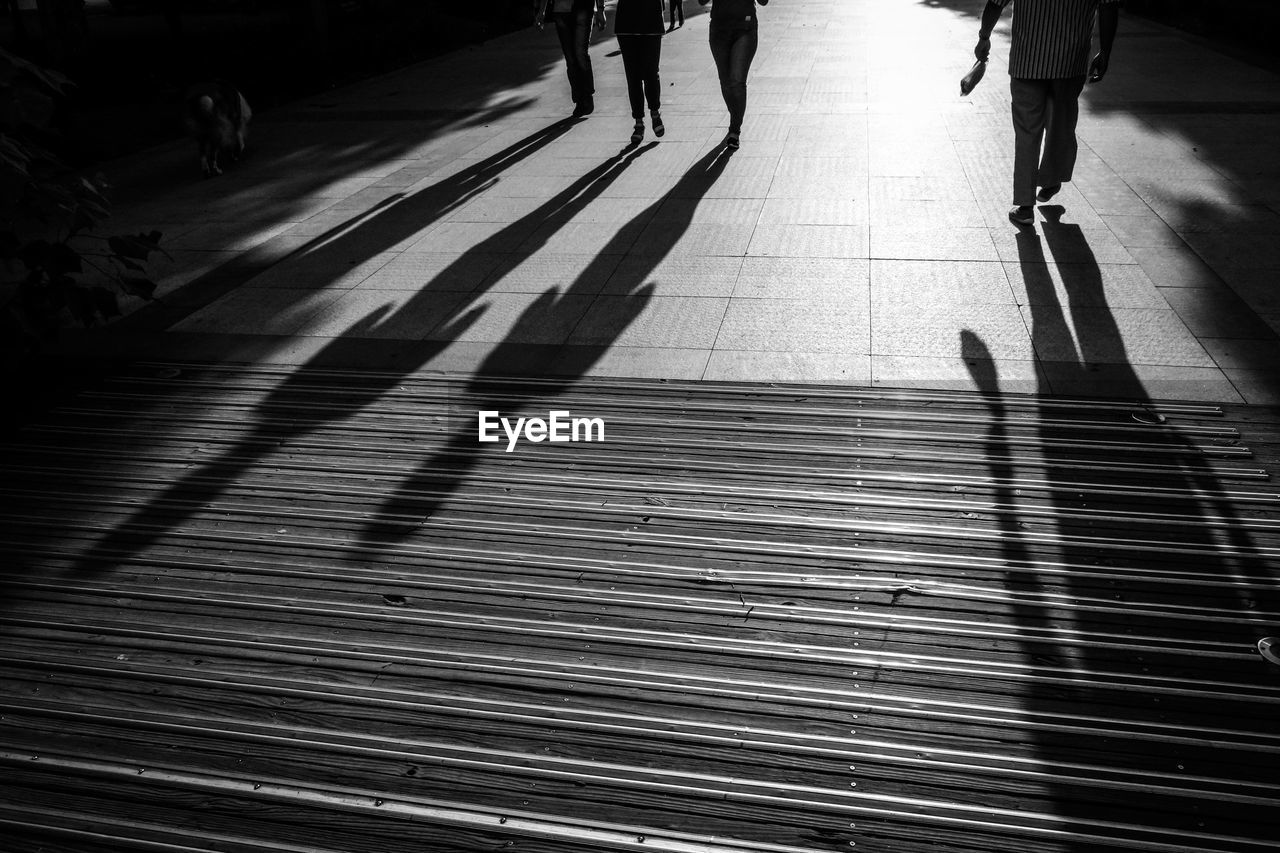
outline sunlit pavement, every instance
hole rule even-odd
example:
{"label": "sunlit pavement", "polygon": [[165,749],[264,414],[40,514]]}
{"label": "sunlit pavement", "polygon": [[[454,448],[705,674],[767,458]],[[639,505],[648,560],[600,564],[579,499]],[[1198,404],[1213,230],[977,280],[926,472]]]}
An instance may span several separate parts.
{"label": "sunlit pavement", "polygon": [[1012,153],[1006,68],[1009,15],[997,30],[990,71],[974,95],[961,99],[957,83],[970,64],[982,0],[778,0],[761,10],[761,47],[753,67],[743,148],[731,158],[716,154],[726,118],[707,44],[707,11],[687,0],[688,25],[663,41],[665,137],[624,152],[631,128],[620,57],[609,30],[593,46],[597,112],[584,122],[557,125],[572,109],[555,35],[533,29],[259,117],[248,158],[215,180],[199,180],[194,145],[174,143],[106,169],[119,185],[116,229],[159,228],[172,257],[156,266],[164,303],[136,313],[127,324],[134,353],[181,358],[467,372],[477,370],[722,380],[830,382],[895,387],[969,388],[980,374],[1007,390],[1265,403],[1280,402],[1280,167],[1272,155],[1280,127],[1280,77],[1147,21],[1124,16],[1108,79],[1085,92],[1077,176],[1023,234],[1007,221]]}

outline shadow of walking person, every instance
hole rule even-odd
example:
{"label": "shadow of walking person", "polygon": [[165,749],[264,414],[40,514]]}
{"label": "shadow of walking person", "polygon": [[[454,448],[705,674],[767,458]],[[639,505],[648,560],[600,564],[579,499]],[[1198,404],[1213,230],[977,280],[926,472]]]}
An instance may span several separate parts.
{"label": "shadow of walking person", "polygon": [[[74,571],[98,571],[134,556],[206,508],[263,458],[328,425],[351,417],[381,398],[407,375],[422,367],[458,337],[484,313],[484,307],[465,308],[471,301],[448,292],[449,299],[436,303],[455,278],[475,260],[536,230],[543,242],[599,196],[626,167],[649,148],[621,152],[600,164],[524,217],[500,229],[452,261],[395,310],[385,304],[367,313],[268,393],[255,412],[253,428],[222,455],[167,488],[103,538],[77,561]],[[437,218],[473,194],[473,188],[496,178],[496,173],[556,138],[572,121],[559,123],[433,187],[429,194],[434,200],[428,207]],[[330,368],[343,363],[344,353],[354,342],[408,325],[418,326],[423,337],[430,331],[430,340],[420,340],[405,348],[390,370],[364,372],[358,382],[335,378]],[[374,230],[376,240],[397,241],[405,214],[398,208],[418,203],[408,200],[360,224],[358,231]],[[341,253],[344,239],[364,239],[345,235],[317,250]],[[533,255],[542,242],[525,240],[517,257]],[[377,231],[378,222],[394,217],[391,234]]]}
{"label": "shadow of walking person", "polygon": [[[371,559],[380,549],[398,542],[439,511],[493,445],[478,443],[475,411],[499,410],[508,415],[528,410],[531,405],[548,406],[586,375],[644,309],[655,290],[650,281],[624,295],[610,317],[607,328],[592,329],[593,346],[565,346],[552,366],[553,375],[535,385],[513,381],[513,366],[519,364],[526,328],[544,324],[577,293],[594,293],[595,265],[609,263],[607,257],[624,252],[635,241],[636,225],[649,222],[668,198],[699,198],[717,181],[732,154],[718,147],[698,160],[666,195],[653,202],[626,224],[564,292],[549,290],[524,312],[503,341],[488,356],[468,384],[465,397],[450,406],[459,422],[442,448],[428,458],[379,510],[362,532],[352,559]],[[693,219],[694,205],[681,205],[679,217],[664,219],[663,243],[641,255],[632,255],[644,264],[636,281],[642,281],[672,251]]]}
{"label": "shadow of walking person", "polygon": [[1048,850],[1262,850],[1258,840],[1273,837],[1272,820],[1258,809],[1269,797],[1272,736],[1269,722],[1278,678],[1252,649],[1276,619],[1275,573],[1266,560],[1276,549],[1256,541],[1270,529],[1248,510],[1248,492],[1227,486],[1206,439],[1192,427],[1174,428],[1146,396],[1106,297],[1103,272],[1079,227],[1049,223],[1043,233],[1020,233],[1018,244],[1037,354],[1058,360],[1059,377],[1078,378],[1096,361],[1108,362],[1110,388],[1132,390],[1132,406],[1042,397],[1019,403],[1019,430],[1033,429],[1039,448],[1013,457],[1007,401],[999,395],[995,366],[978,337],[965,331],[961,341],[973,375],[994,416],[987,443],[992,488],[1000,508],[1001,549],[1022,655],[1035,674],[1022,688],[1022,741],[1032,744],[1043,781],[1025,786],[1024,795],[1061,836]]}

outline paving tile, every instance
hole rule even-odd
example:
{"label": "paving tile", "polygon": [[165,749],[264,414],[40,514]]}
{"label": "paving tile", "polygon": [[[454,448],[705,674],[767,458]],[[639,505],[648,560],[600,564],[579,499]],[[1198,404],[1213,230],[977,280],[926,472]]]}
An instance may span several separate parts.
{"label": "paving tile", "polygon": [[169,250],[200,250],[243,251],[254,247],[280,235],[292,227],[293,222],[224,222],[204,225],[192,229],[176,237],[165,248]]}
{"label": "paving tile", "polygon": [[1153,214],[1144,215],[1106,215],[1101,218],[1123,246],[1128,248],[1141,247],[1180,247],[1185,245],[1181,237],[1161,219]]}
{"label": "paving tile", "polygon": [[312,336],[412,340],[423,340],[431,330],[447,320],[457,317],[459,307],[471,301],[465,293],[428,291],[418,293],[402,290],[379,290],[363,288],[346,293],[311,316],[298,329],[294,334]]}
{"label": "paving tile", "polygon": [[954,200],[945,201],[928,199],[877,200],[872,206],[869,221],[873,228],[897,229],[935,229],[970,228],[983,227],[987,224],[980,207],[972,201]]}
{"label": "paving tile", "polygon": [[234,291],[172,326],[173,330],[185,332],[262,334],[295,335],[313,316],[341,296],[341,291],[328,290],[273,288],[247,288]]}
{"label": "paving tile", "polygon": [[1226,284],[1255,311],[1262,315],[1280,313],[1280,275],[1280,271],[1267,269],[1244,270],[1229,268],[1222,271]]}
{"label": "paving tile", "polygon": [[1249,370],[1229,368],[1223,371],[1234,388],[1246,403],[1253,405],[1280,406],[1280,373],[1273,369],[1265,370]]}
{"label": "paving tile", "polygon": [[524,256],[538,251],[551,254],[610,255],[622,255],[633,249],[636,241],[643,230],[643,224],[638,222],[616,223],[574,223],[547,225],[533,231],[525,241],[519,245],[518,253]]}
{"label": "paving tile", "polygon": [[1078,190],[1094,211],[1103,216],[1118,215],[1144,216],[1153,213],[1146,201],[1121,180],[1107,181],[1091,181],[1086,179],[1075,181]]}
{"label": "paving tile", "polygon": [[1026,360],[966,358],[960,355],[948,356],[909,356],[872,354],[871,359],[871,372],[872,384],[878,387],[945,389],[991,392],[996,390],[1007,393],[1044,393],[1047,384],[1040,373],[1036,361]]}
{"label": "paving tile", "polygon": [[1221,338],[1201,337],[1200,342],[1219,367],[1225,369],[1246,370],[1270,372],[1280,384],[1280,338],[1273,334],[1265,338]]}
{"label": "paving tile", "polygon": [[521,293],[488,293],[473,297],[469,302],[461,304],[437,326],[426,333],[425,338],[431,340],[453,340],[504,343],[557,344],[564,343],[595,297],[545,292],[541,294]]}
{"label": "paving tile", "polygon": [[744,259],[738,257],[675,254],[667,256],[635,255],[623,258],[603,288],[605,294],[628,294],[646,285],[652,285],[656,296],[686,296],[727,297],[733,294]]}
{"label": "paving tile", "polygon": [[544,252],[529,256],[515,255],[505,256],[504,260],[491,270],[480,287],[487,292],[508,292],[541,293],[553,287],[577,295],[594,294],[600,291],[613,273],[623,256],[614,254],[563,254]]}
{"label": "paving tile", "polygon": [[[158,286],[154,294],[157,298],[169,296],[194,281],[214,272],[237,257],[238,253],[227,251],[199,251],[189,250],[172,252],[167,256],[154,256],[147,264],[147,276]],[[132,299],[137,297],[121,297],[125,299]]]}
{"label": "paving tile", "polygon": [[741,177],[730,175],[723,175],[717,180],[708,186],[678,185],[669,188],[644,185],[646,197],[657,197],[669,193],[672,198],[753,198],[762,199],[768,197],[774,180],[773,176],[753,176]]}
{"label": "paving tile", "polygon": [[1016,301],[1020,304],[1130,308],[1169,308],[1162,291],[1154,285],[1140,266],[1131,264],[1051,264],[1033,263],[1004,263]]}
{"label": "paving tile", "polygon": [[1034,338],[1036,352],[1043,361],[1163,365],[1168,366],[1213,367],[1213,360],[1173,310],[1076,307],[1067,310],[1051,305],[1030,305],[1021,309]]}
{"label": "paving tile", "polygon": [[1198,233],[1188,233],[1183,235],[1185,241],[1212,267],[1236,267],[1246,269],[1259,269],[1280,270],[1280,241],[1269,235],[1250,234]]}
{"label": "paving tile", "polygon": [[871,257],[879,259],[976,261],[998,261],[1000,258],[987,228],[897,228],[876,225],[870,229],[870,247]]}
{"label": "paving tile", "polygon": [[606,294],[598,296],[569,339],[569,344],[594,346],[607,345],[639,347],[711,349],[728,302],[727,298],[653,296],[648,290],[642,290],[630,296]]}
{"label": "paving tile", "polygon": [[889,302],[879,301],[872,306],[872,355],[926,356],[947,358],[961,356],[965,336],[972,335],[982,340],[990,359],[1034,360],[1035,356],[1025,321],[1014,304],[974,303],[934,303],[926,305],[912,302]]}
{"label": "paving tile", "polygon": [[1269,340],[1274,338],[1274,332],[1242,299],[1232,292],[1219,288],[1170,288],[1162,291],[1170,307],[1176,311],[1181,319],[1194,334],[1203,338],[1251,338]]}
{"label": "paving tile", "polygon": [[997,262],[897,260],[873,259],[871,263],[871,297],[873,306],[890,303],[929,306],[940,304],[1014,304],[1015,296],[1003,265]]}
{"label": "paving tile", "polygon": [[704,255],[741,256],[745,254],[752,239],[753,224],[689,224],[659,218],[651,222],[644,230],[631,248],[631,253],[639,255]]}
{"label": "paving tile", "polygon": [[757,382],[801,382],[867,385],[871,382],[870,357],[861,354],[822,352],[769,352],[717,349],[712,352],[701,378],[710,381]]}
{"label": "paving tile", "polygon": [[399,254],[359,284],[360,289],[419,291],[424,289],[465,292],[473,291],[508,255],[497,253],[476,252],[456,253],[407,252]]}
{"label": "paving tile", "polygon": [[[570,107],[562,70],[528,75],[477,115],[437,129],[388,114],[475,110],[481,57],[538,64],[558,54],[545,34],[528,57],[520,37],[492,43],[461,63],[428,63],[436,85],[411,85],[422,69],[305,100],[262,125],[252,156],[215,182],[191,179],[156,195],[156,170],[191,171],[191,146],[173,147],[116,170],[127,177],[112,222],[126,230],[160,224],[173,260],[158,260],[150,271],[176,308],[193,312],[171,332],[175,347],[226,357],[300,363],[313,359],[472,372],[497,366],[550,373],[847,382],[963,388],[996,381],[1005,389],[1269,401],[1280,312],[1280,166],[1271,155],[1280,116],[1218,109],[1225,89],[1239,102],[1273,103],[1274,75],[1220,59],[1137,17],[1124,30],[1143,44],[1107,85],[1087,92],[1076,176],[1023,233],[1006,220],[1013,160],[1007,86],[997,76],[966,99],[956,97],[955,38],[971,39],[973,0],[945,12],[910,3],[872,13],[872,3],[823,1],[766,8],[743,149],[708,171],[702,156],[718,148],[727,120],[705,47],[706,10],[693,4],[689,31],[665,41],[663,72],[668,134],[589,187],[582,179],[612,166],[631,128],[619,58],[609,35],[597,38],[598,112],[544,143],[534,139]],[[365,119],[306,118],[332,106]],[[1190,113],[1134,107],[1189,103]],[[346,292],[315,294],[312,284]],[[433,323],[436,340],[418,340]]]}
{"label": "paving tile", "polygon": [[757,299],[736,297],[731,300],[715,341],[715,350],[732,350],[784,352],[830,352],[864,354],[869,351],[869,327],[865,299]]}
{"label": "paving tile", "polygon": [[870,270],[867,259],[849,258],[748,257],[744,260],[733,293],[736,297],[774,299],[817,298],[823,300],[837,300],[851,304],[867,304]]}
{"label": "paving tile", "polygon": [[532,225],[538,225],[549,215],[555,212],[555,208],[549,205],[546,199],[534,197],[521,197],[513,198],[486,195],[474,199],[445,215],[442,221],[457,222],[498,223],[515,223],[530,216]]}
{"label": "paving tile", "polygon": [[705,349],[632,346],[588,347],[567,345],[562,347],[550,364],[547,373],[562,375],[656,379],[695,380],[702,378],[712,351]]}
{"label": "paving tile", "polygon": [[486,253],[506,253],[516,251],[530,236],[535,229],[530,225],[518,223],[490,223],[444,222],[431,229],[419,239],[408,246],[405,251],[414,252],[457,253],[475,251]]}
{"label": "paving tile", "polygon": [[792,177],[774,176],[768,190],[768,197],[772,199],[801,199],[824,198],[847,199],[865,198],[868,194],[868,184],[865,176],[830,174],[818,176]]}
{"label": "paving tile", "polygon": [[759,213],[758,224],[771,225],[866,225],[869,220],[867,199],[865,195],[858,198],[781,198],[773,197],[763,202]]}
{"label": "paving tile", "polygon": [[1091,363],[1085,364],[1042,361],[1039,366],[1047,380],[1051,394],[1070,396],[1093,396],[1126,399],[1163,399],[1221,403],[1243,403],[1244,399],[1222,370],[1215,368],[1139,364]]}
{"label": "paving tile", "polygon": [[1164,288],[1170,287],[1221,288],[1224,284],[1220,276],[1216,273],[1189,247],[1176,247],[1148,248],[1131,248],[1130,253],[1155,285]]}
{"label": "paving tile", "polygon": [[357,286],[398,256],[392,253],[383,253],[364,259],[353,257],[336,246],[332,248],[322,246],[314,251],[292,254],[245,283],[246,288],[271,287],[347,290]]}
{"label": "paving tile", "polygon": [[746,252],[751,255],[803,257],[868,258],[868,229],[864,226],[792,225],[762,224],[756,227]]}
{"label": "paving tile", "polygon": [[764,199],[707,199],[671,198],[662,203],[650,224],[659,226],[669,223],[748,225],[755,223],[766,203]]}
{"label": "paving tile", "polygon": [[1040,222],[1035,228],[1021,229],[992,229],[991,234],[1000,260],[1007,262],[1051,262],[1061,264],[1083,263],[1088,264],[1116,264],[1135,263],[1134,258],[1110,231],[1087,231],[1073,225],[1057,226],[1052,223]]}

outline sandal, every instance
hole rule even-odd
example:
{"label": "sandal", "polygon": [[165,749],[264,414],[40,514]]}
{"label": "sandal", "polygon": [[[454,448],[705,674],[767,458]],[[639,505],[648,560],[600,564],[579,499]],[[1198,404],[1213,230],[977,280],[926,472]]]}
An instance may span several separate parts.
{"label": "sandal", "polygon": [[732,150],[737,150],[740,146],[740,131],[730,131],[725,140],[726,147]]}
{"label": "sandal", "polygon": [[651,111],[651,121],[654,132],[657,137],[662,137],[665,133],[665,127],[661,117],[660,113],[656,111]]}
{"label": "sandal", "polygon": [[637,120],[631,137],[631,145],[638,145],[643,141],[644,135],[644,125],[643,120]]}

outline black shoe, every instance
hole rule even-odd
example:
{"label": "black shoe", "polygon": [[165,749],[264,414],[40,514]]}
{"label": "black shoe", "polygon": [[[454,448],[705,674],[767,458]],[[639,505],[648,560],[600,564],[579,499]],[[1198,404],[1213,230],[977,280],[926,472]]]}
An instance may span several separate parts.
{"label": "black shoe", "polygon": [[1019,226],[1032,226],[1035,222],[1035,217],[1033,207],[1029,205],[1024,206],[1016,206],[1011,209],[1008,214],[1010,221]]}
{"label": "black shoe", "polygon": [[724,144],[729,150],[736,150],[740,148],[740,131],[730,131],[726,137]]}
{"label": "black shoe", "polygon": [[1046,186],[1041,188],[1036,197],[1039,202],[1047,202],[1053,198],[1062,188],[1062,184],[1058,183],[1050,186]]}
{"label": "black shoe", "polygon": [[588,96],[577,103],[573,112],[573,117],[584,117],[591,114],[594,110],[594,101],[592,96]]}

